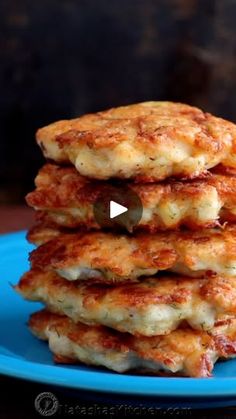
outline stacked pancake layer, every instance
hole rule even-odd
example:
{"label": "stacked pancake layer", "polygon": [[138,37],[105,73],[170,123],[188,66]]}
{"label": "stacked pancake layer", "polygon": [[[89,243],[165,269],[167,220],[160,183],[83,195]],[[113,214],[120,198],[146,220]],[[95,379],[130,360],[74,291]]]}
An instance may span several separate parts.
{"label": "stacked pancake layer", "polygon": [[[234,224],[236,216],[236,128],[234,124],[190,106],[168,102],[147,102],[88,115],[69,121],[60,121],[38,130],[37,140],[45,156],[53,161],[42,168],[36,178],[36,189],[27,195],[27,203],[37,211],[37,224],[28,232],[28,240],[38,247],[30,254],[31,270],[22,277],[15,289],[26,299],[44,303],[46,309],[32,315],[28,325],[36,336],[48,341],[56,362],[72,363],[79,362],[106,367],[118,372],[133,370],[140,373],[182,375],[196,377],[210,377],[216,360],[232,358],[236,355],[236,228]],[[93,205],[112,179],[118,178],[139,196],[143,206],[143,217],[133,231],[104,231],[94,218]],[[123,188],[120,182],[116,188]]]}

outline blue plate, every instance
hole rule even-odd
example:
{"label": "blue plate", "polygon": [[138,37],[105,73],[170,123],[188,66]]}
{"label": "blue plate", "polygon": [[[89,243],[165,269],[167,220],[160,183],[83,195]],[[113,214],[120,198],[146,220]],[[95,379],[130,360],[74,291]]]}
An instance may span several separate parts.
{"label": "blue plate", "polygon": [[208,398],[217,400],[221,398],[236,398],[236,359],[225,362],[219,362],[214,369],[214,376],[208,379],[178,378],[146,377],[137,375],[120,375],[101,368],[95,368],[83,366],[66,366],[54,365],[51,354],[46,343],[40,341],[33,337],[28,330],[26,325],[29,314],[39,309],[42,305],[23,301],[12,289],[11,284],[16,284],[22,273],[28,269],[27,254],[33,248],[25,241],[25,232],[19,232],[0,236],[0,262],[1,296],[0,310],[1,314],[0,331],[0,372],[7,375],[31,380],[44,383],[79,389],[137,396],[144,396],[194,398],[200,397],[204,399]]}

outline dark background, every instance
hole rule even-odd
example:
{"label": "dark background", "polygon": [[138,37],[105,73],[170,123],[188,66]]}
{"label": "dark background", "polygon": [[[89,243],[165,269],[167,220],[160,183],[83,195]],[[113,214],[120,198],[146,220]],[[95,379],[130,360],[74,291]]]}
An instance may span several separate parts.
{"label": "dark background", "polygon": [[24,196],[33,186],[33,179],[43,160],[41,154],[34,141],[34,134],[36,129],[55,120],[73,117],[86,112],[95,111],[118,105],[147,100],[175,100],[197,105],[206,110],[236,121],[236,0],[42,0],[38,1],[16,0],[0,1],[0,186],[0,204],[12,204],[24,202]]}

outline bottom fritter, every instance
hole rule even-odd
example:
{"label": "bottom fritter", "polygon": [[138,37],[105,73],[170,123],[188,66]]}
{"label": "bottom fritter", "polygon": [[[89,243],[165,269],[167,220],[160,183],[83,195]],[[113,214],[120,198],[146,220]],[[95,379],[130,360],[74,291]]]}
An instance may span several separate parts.
{"label": "bottom fritter", "polygon": [[34,335],[49,342],[49,346],[54,355],[55,362],[66,363],[73,363],[80,362],[90,365],[103,366],[120,373],[130,370],[142,373],[160,374],[164,372],[171,375],[175,374],[193,377],[210,377],[214,364],[219,358],[229,358],[236,355],[236,319],[231,319],[225,322],[219,321],[210,334],[206,332],[193,330],[187,327],[176,330],[165,336],[143,337],[135,337],[127,333],[121,333],[102,326],[89,326],[79,323],[75,324],[69,317],[54,314],[43,310],[34,314],[30,317],[29,326]]}

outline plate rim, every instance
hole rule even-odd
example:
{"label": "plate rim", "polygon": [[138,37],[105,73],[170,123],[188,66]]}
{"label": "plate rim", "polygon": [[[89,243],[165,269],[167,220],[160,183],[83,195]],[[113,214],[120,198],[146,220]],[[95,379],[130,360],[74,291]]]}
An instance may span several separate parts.
{"label": "plate rim", "polygon": [[[116,394],[139,395],[147,396],[186,397],[202,397],[206,398],[213,397],[231,397],[236,395],[236,378],[216,378],[212,377],[208,378],[170,377],[156,377],[136,375],[128,375],[105,372],[94,371],[74,369],[70,369],[62,366],[38,364],[34,362],[22,360],[12,357],[4,355],[0,355],[0,372],[5,375],[41,383],[61,386],[75,389],[105,392]],[[230,383],[230,388],[227,387]]]}

